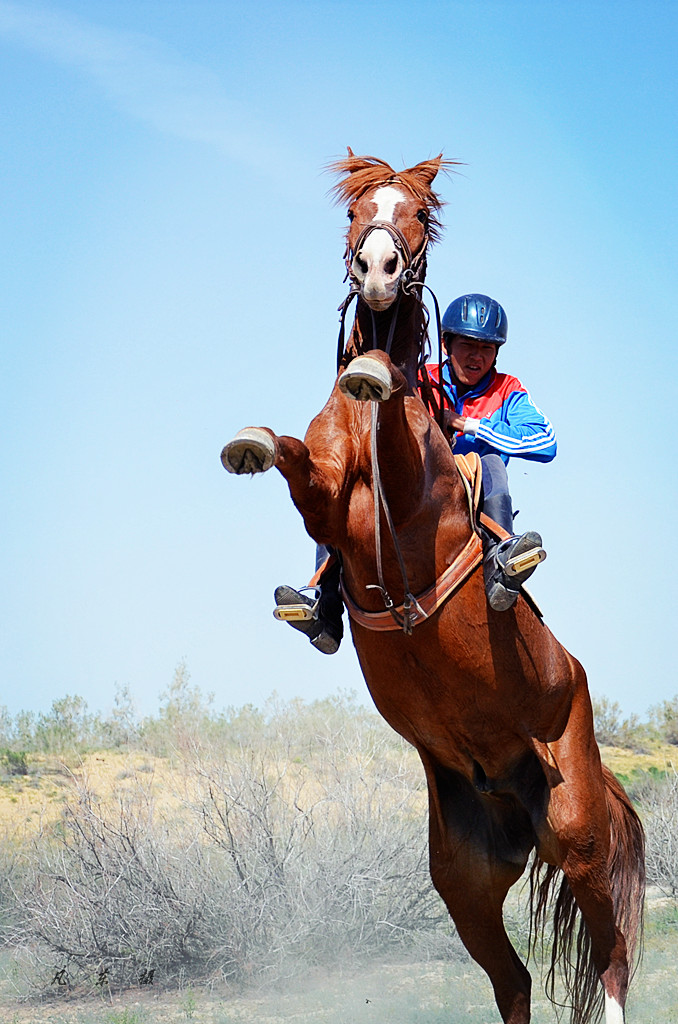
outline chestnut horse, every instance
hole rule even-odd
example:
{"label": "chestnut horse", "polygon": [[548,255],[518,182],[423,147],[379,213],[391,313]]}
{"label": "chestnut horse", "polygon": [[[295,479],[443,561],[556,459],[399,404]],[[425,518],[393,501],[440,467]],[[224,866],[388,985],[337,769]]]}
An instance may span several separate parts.
{"label": "chestnut horse", "polygon": [[[439,230],[440,201],[431,185],[438,171],[448,163],[439,157],[398,173],[382,161],[350,154],[330,166],[342,176],[334,194],[348,206],[347,267],[357,299],[356,317],[328,404],[311,423],[304,441],[263,428],[245,428],[225,448],[221,459],[231,473],[261,472],[274,465],[284,477],[311,538],[338,551],[354,643],[369,690],[380,713],[420,754],[429,787],[430,874],[468,951],[489,976],[503,1021],[519,1024],[529,1021],[531,978],[506,934],[501,910],[510,887],[522,877],[531,856],[532,934],[552,923],[552,957],[546,990],[555,999],[554,974],[560,967],[575,1022],[589,1021],[605,1007],[606,1024],[622,1024],[633,950],[642,926],[644,867],[643,828],[620,784],[600,761],[585,673],[579,663],[557,642],[525,595],[509,611],[493,612],[486,600],[477,538],[465,487],[448,442],[420,399],[416,380],[426,338],[426,316],[420,299],[428,244]],[[422,607],[422,597],[454,562],[471,550],[475,568],[438,608]],[[392,594],[401,607],[386,613]]]}

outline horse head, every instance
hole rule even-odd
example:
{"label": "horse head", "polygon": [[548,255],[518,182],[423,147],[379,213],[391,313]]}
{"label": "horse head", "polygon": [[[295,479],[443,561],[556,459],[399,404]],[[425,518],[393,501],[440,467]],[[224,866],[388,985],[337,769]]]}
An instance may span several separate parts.
{"label": "horse head", "polygon": [[370,156],[355,156],[349,147],[347,157],[331,163],[328,168],[331,172],[344,175],[332,190],[335,199],[348,207],[349,224],[345,256],[348,275],[353,287],[375,313],[388,309],[394,302],[402,285],[412,279],[424,280],[427,245],[439,237],[441,227],[438,215],[443,203],[431,187],[437,174],[454,163],[439,156],[398,172],[384,161]]}

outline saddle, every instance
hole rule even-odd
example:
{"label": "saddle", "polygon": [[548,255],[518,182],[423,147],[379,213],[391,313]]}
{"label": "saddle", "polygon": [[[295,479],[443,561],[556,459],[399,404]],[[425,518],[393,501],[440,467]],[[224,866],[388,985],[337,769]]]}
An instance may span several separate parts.
{"label": "saddle", "polygon": [[506,540],[511,536],[505,529],[479,509],[482,492],[482,465],[479,455],[473,451],[464,455],[460,454],[453,454],[454,460],[463,482],[466,490],[473,529],[479,533],[481,526],[497,540]]}

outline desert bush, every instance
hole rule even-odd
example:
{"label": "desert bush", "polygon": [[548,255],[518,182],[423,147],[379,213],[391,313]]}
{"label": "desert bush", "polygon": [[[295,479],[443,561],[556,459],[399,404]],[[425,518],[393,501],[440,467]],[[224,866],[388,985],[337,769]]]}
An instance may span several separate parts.
{"label": "desert bush", "polygon": [[611,701],[605,697],[592,697],[595,733],[597,741],[603,745],[620,747],[638,752],[647,752],[651,745],[651,731],[646,723],[642,723],[638,715],[634,714],[626,718],[622,717],[622,710],[617,701]]}
{"label": "desert bush", "polygon": [[5,776],[21,776],[28,775],[29,769],[27,759],[27,753],[24,751],[15,751],[8,748],[0,749],[0,768]]}
{"label": "desert bush", "polygon": [[202,956],[201,914],[210,891],[206,852],[194,839],[180,832],[168,840],[167,824],[155,820],[153,801],[140,783],[130,795],[121,795],[104,805],[84,782],[77,787],[77,797],[65,807],[61,820],[53,829],[40,833],[32,848],[16,903],[24,910],[20,936],[15,944],[34,948],[36,968],[44,967],[43,980],[50,984],[47,974],[54,974],[54,964],[69,985],[85,980],[92,984],[142,984],[152,970],[170,977]]}
{"label": "desert bush", "polygon": [[335,743],[318,749],[312,764],[299,757],[295,746],[276,753],[248,750],[227,762],[203,760],[198,769],[203,783],[197,807],[206,835],[229,856],[237,883],[239,909],[230,932],[230,947],[222,961],[222,969],[237,971],[245,959],[258,971],[281,972],[297,959],[317,963],[401,944],[419,930],[428,929],[446,919],[444,908],[433,892],[428,872],[422,774],[404,748],[395,755],[387,733],[361,745]]}
{"label": "desert bush", "polygon": [[666,895],[675,899],[678,895],[678,830],[675,825],[678,820],[678,773],[672,768],[662,777],[645,784],[638,796],[646,832],[646,858],[648,883],[658,887]]}
{"label": "desert bush", "polygon": [[181,661],[176,667],[172,682],[161,695],[159,712],[156,718],[148,718],[142,723],[138,737],[140,747],[158,756],[186,755],[194,745],[200,743],[214,731],[220,716],[215,714],[211,707],[213,696],[204,697],[199,688],[190,684],[190,675],[185,662]]}
{"label": "desert bush", "polygon": [[54,700],[49,711],[37,714],[21,710],[13,719],[4,708],[0,708],[0,746],[6,750],[21,755],[37,752],[59,757],[80,754],[88,750],[108,748],[116,746],[113,723],[99,715],[89,712],[87,702],[80,696],[68,695]]}
{"label": "desert bush", "polygon": [[347,697],[308,706],[295,702],[270,706],[259,735],[246,745],[235,744],[228,728],[192,741],[176,769],[177,811],[159,815],[140,775],[129,792],[104,802],[83,780],[55,828],[41,834],[32,848],[16,901],[24,910],[20,941],[29,950],[45,985],[53,980],[55,963],[69,983],[121,987],[153,979],[166,982],[222,977],[235,981],[293,974],[306,964],[322,964],[400,946],[448,921],[445,909],[433,890],[428,873],[423,773],[414,753],[372,713],[346,714]]}
{"label": "desert bush", "polygon": [[38,714],[33,720],[25,719],[24,730],[29,733],[27,750],[38,751],[49,755],[68,756],[77,755],[89,750],[110,748],[115,745],[110,722],[104,719],[99,713],[89,713],[87,702],[80,696],[67,695],[53,701],[49,712]]}
{"label": "desert bush", "polygon": [[678,745],[678,695],[671,700],[663,702],[650,709],[650,719],[660,739],[664,742],[674,745]]}
{"label": "desert bush", "polygon": [[615,772],[616,776],[634,805],[642,806],[648,795],[654,793],[656,787],[667,775],[667,769],[663,769],[654,765],[647,767],[636,767],[623,772]]}

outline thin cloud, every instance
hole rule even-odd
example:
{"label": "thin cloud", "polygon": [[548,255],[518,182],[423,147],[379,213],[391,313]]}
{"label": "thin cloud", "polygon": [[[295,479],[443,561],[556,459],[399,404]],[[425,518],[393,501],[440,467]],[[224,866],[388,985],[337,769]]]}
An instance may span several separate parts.
{"label": "thin cloud", "polygon": [[297,164],[298,160],[283,143],[268,142],[275,135],[270,126],[256,123],[251,111],[229,98],[216,74],[182,57],[153,38],[140,33],[110,30],[88,23],[55,9],[27,6],[0,0],[0,35],[54,62],[68,67],[91,80],[117,109],[167,134],[213,147],[227,157],[243,162],[266,174],[269,165]]}

